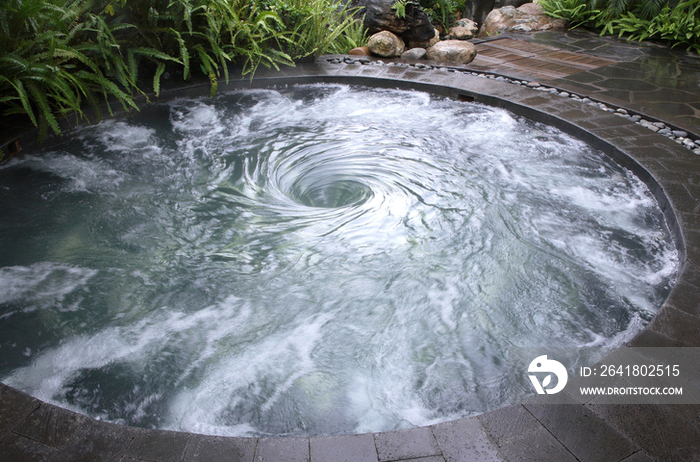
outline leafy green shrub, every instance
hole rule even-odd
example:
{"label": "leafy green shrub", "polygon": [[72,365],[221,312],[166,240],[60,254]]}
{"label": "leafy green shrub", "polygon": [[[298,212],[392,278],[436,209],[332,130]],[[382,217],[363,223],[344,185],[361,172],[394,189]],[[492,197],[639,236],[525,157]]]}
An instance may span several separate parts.
{"label": "leafy green shrub", "polygon": [[336,40],[331,43],[331,45],[327,51],[336,54],[345,54],[354,48],[365,46],[368,42],[369,37],[366,29],[363,24],[363,20],[356,20],[350,24]]}
{"label": "leafy green shrub", "polygon": [[243,74],[253,74],[260,65],[277,67],[281,64],[294,65],[293,59],[330,52],[341,53],[366,43],[367,37],[361,22],[354,19],[342,0],[259,0],[250,2],[242,0],[0,0],[0,110],[4,115],[25,114],[40,131],[42,138],[50,129],[60,134],[58,118],[70,114],[85,120],[85,102],[98,112],[103,102],[116,100],[126,109],[136,107],[132,96],[151,87],[158,96],[164,75],[179,75],[185,80],[200,71],[209,78],[213,95],[222,76],[228,81],[228,68],[231,63],[243,65]]}
{"label": "leafy green shrub", "polygon": [[601,34],[611,34],[626,35],[629,40],[645,40],[649,39],[665,41],[673,47],[680,46],[700,53],[700,0],[691,0],[681,3],[676,1],[654,0],[637,1],[631,0],[619,0],[610,2],[578,0],[540,0],[541,5],[550,16],[568,20],[573,27],[584,26],[601,30]]}
{"label": "leafy green shrub", "polygon": [[603,32],[616,33],[620,36],[627,33],[630,40],[641,40],[654,39],[669,42],[672,47],[680,46],[700,53],[700,4],[700,0],[691,0],[671,8],[665,5],[659,14],[647,19],[636,16],[631,12],[624,13],[619,19],[612,20],[604,27]]}
{"label": "leafy green shrub", "polygon": [[228,81],[228,64],[233,61],[243,62],[244,73],[253,72],[261,65],[277,67],[278,64],[292,64],[291,58],[279,50],[279,42],[285,40],[287,35],[281,27],[281,20],[275,13],[258,7],[258,3],[239,0],[110,0],[101,4],[99,8],[109,15],[108,22],[121,26],[118,41],[129,46],[126,52],[133,71],[137,71],[143,59],[150,64],[150,70],[154,75],[154,90],[158,93],[160,79],[166,68],[166,64],[176,64],[182,67],[183,79],[189,78],[193,64],[198,66],[212,83],[212,92],[216,92],[217,80],[222,73]]}
{"label": "leafy green shrub", "polygon": [[591,6],[584,0],[540,0],[540,4],[548,15],[556,18],[563,19],[569,22],[572,28],[582,26],[586,26],[594,28],[600,27],[604,12]]}
{"label": "leafy green shrub", "polygon": [[[99,111],[101,97],[105,100],[113,96],[125,107],[136,107],[129,93],[135,82],[121,57],[112,51],[119,48],[109,29],[93,15],[86,13],[86,3],[80,0],[65,2],[46,0],[5,0],[0,7],[0,78],[0,105],[4,107],[4,115],[26,114],[35,126],[40,127],[40,137],[44,137],[50,127],[57,135],[60,131],[57,117],[73,113],[79,118],[84,118],[83,103],[88,102],[95,110]],[[114,83],[109,77],[116,77],[122,88]],[[95,41],[82,39],[87,36],[95,37]],[[76,21],[80,17],[85,17],[86,21]],[[105,69],[110,75],[105,75]]]}
{"label": "leafy green shrub", "polygon": [[419,4],[428,15],[432,22],[436,22],[442,25],[446,30],[455,22],[455,14],[459,11],[463,11],[465,6],[465,0],[419,0]]}
{"label": "leafy green shrub", "polygon": [[352,45],[359,46],[358,42],[366,41],[364,29],[353,16],[346,3],[341,0],[276,0],[270,5],[273,10],[278,12],[285,29],[291,33],[290,39],[282,42],[282,49],[295,59],[331,52],[345,52],[349,50],[348,46]]}
{"label": "leafy green shrub", "polygon": [[603,19],[607,21],[617,19],[629,12],[633,12],[642,17],[647,19],[657,15],[666,7],[673,8],[679,3],[679,0],[588,0],[588,3],[591,8],[601,10],[603,14]]}
{"label": "leafy green shrub", "polygon": [[101,101],[115,98],[125,108],[136,108],[131,95],[142,90],[137,87],[139,74],[146,74],[156,94],[160,91],[161,80],[167,68],[179,69],[184,79],[189,78],[193,65],[209,77],[213,94],[221,73],[228,81],[228,64],[233,61],[242,62],[245,72],[254,72],[259,65],[276,66],[281,63],[293,65],[291,58],[280,50],[280,43],[291,35],[278,27],[282,22],[274,12],[259,9],[256,2],[232,0],[3,0],[0,4],[0,108],[4,115],[25,114],[39,128],[42,137],[51,129],[59,135],[58,118],[71,113],[84,119],[83,105],[86,101],[99,113]]}

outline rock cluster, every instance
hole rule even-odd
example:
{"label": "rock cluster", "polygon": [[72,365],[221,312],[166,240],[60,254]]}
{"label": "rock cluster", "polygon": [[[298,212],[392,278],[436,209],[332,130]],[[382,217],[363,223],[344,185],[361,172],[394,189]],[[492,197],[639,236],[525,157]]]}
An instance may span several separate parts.
{"label": "rock cluster", "polygon": [[[467,41],[453,40],[438,41],[427,49],[418,47],[405,51],[405,44],[400,38],[388,31],[382,31],[370,37],[367,47],[370,53],[374,55],[387,58],[400,57],[414,60],[426,58],[433,61],[451,63],[466,64],[472,61],[476,55],[476,50],[473,44]],[[362,55],[362,49],[353,49],[350,54],[357,55]]]}
{"label": "rock cluster", "polygon": [[363,19],[365,27],[371,35],[382,31],[388,31],[398,36],[405,41],[428,41],[434,36],[435,31],[428,16],[417,3],[407,2],[405,9],[405,15],[400,18],[392,7],[397,0],[349,0],[348,8],[356,8],[355,16],[359,19]]}
{"label": "rock cluster", "polygon": [[464,9],[462,16],[472,20],[481,25],[483,24],[488,14],[495,8],[500,8],[508,6],[518,7],[533,0],[465,0]]}
{"label": "rock cluster", "polygon": [[479,31],[479,27],[477,23],[467,18],[463,18],[455,22],[455,26],[451,27],[449,30],[449,35],[451,39],[462,40],[468,40],[473,38],[477,36]]}
{"label": "rock cluster", "polygon": [[405,15],[399,18],[393,8],[396,0],[349,0],[348,7],[358,9],[356,14],[364,19],[364,25],[372,35],[366,46],[353,49],[349,54],[357,56],[371,55],[387,58],[401,57],[408,60],[430,59],[442,62],[451,62],[465,64],[472,61],[477,53],[472,44],[464,41],[473,38],[478,30],[476,23],[467,19],[458,22],[450,30],[444,41],[440,41],[439,31],[434,28],[426,14],[416,2],[408,2],[405,6]]}
{"label": "rock cluster", "polygon": [[[396,0],[349,0],[350,7],[361,7],[358,14],[364,14],[364,24],[372,34],[366,47],[354,49],[350,53],[354,55],[371,55],[387,58],[401,57],[412,60],[425,59],[448,63],[469,64],[476,56],[476,48],[468,41],[476,36],[483,37],[495,35],[509,31],[523,31],[546,30],[565,27],[565,21],[548,17],[538,3],[522,3],[526,0],[491,0],[491,8],[496,4],[506,4],[501,8],[492,10],[485,19],[481,29],[475,21],[465,18],[458,20],[441,39],[439,31],[431,25],[426,15],[416,2],[408,2],[405,6],[405,14],[400,19],[393,8]],[[482,2],[478,4],[485,7],[490,2]]]}

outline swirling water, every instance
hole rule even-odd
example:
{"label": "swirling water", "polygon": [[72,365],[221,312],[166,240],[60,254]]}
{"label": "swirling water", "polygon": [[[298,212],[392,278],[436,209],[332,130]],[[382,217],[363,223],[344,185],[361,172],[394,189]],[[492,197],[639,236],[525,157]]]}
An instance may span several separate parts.
{"label": "swirling water", "polygon": [[0,376],[3,382],[60,405],[97,417],[127,424],[227,435],[314,435],[399,429],[480,413],[522,399],[504,390],[504,354],[511,346],[616,346],[630,338],[652,318],[672,286],[679,258],[657,205],[642,181],[581,141],[503,110],[412,92],[314,84],[280,89],[238,91],[210,99],[183,99],[147,108],[125,121],[106,121],[48,152],[18,157],[0,167],[1,212],[0,235]]}

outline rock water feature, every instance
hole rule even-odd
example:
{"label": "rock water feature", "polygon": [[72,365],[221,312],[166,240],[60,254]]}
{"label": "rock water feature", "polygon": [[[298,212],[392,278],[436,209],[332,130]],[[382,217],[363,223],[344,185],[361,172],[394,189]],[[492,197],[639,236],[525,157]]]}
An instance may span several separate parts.
{"label": "rock water feature", "polygon": [[619,346],[648,323],[670,290],[679,258],[654,199],[641,181],[589,146],[550,127],[519,118],[505,111],[413,92],[321,85],[233,92],[214,99],[184,99],[149,108],[127,120],[105,122],[42,154],[16,157],[0,168],[0,183],[5,195],[0,235],[6,244],[0,252],[1,381],[51,402],[97,417],[127,424],[226,435],[309,435],[376,431],[424,425],[491,410],[523,399],[508,393],[504,365],[507,349],[516,346]]}
{"label": "rock water feature", "polygon": [[435,31],[426,12],[416,3],[406,2],[404,14],[400,17],[396,13],[395,0],[351,0],[347,3],[349,8],[355,10],[355,17],[362,21],[369,34],[373,34],[383,31],[389,31],[398,36],[405,41],[428,41],[434,36]]}

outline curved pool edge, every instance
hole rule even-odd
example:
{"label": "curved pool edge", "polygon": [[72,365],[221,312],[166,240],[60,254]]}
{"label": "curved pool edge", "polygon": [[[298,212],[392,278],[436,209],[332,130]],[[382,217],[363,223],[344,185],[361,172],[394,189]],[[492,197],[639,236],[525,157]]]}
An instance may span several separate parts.
{"label": "curved pool edge", "polygon": [[[274,461],[347,462],[413,460],[422,462],[543,460],[562,461],[611,461],[692,460],[700,454],[700,405],[619,405],[579,402],[569,396],[558,405],[543,405],[533,400],[469,418],[413,429],[369,434],[291,438],[252,438],[222,437],[128,427],[95,420],[38,400],[0,383],[0,460],[41,461]],[[410,67],[331,64],[326,59],[277,72],[258,73],[254,80],[233,80],[219,90],[305,83],[341,83],[405,89],[415,89],[505,108],[517,114],[552,125],[595,146],[632,171],[650,186],[666,217],[680,255],[679,277],[671,293],[654,320],[626,346],[683,348],[700,346],[700,162],[700,158],[680,145],[623,118],[594,107],[529,88],[442,69],[418,69]],[[182,96],[200,96],[208,93],[208,86],[195,85],[161,93],[161,100]],[[625,346],[612,354],[625,354]],[[692,384],[700,388],[700,377]]]}

